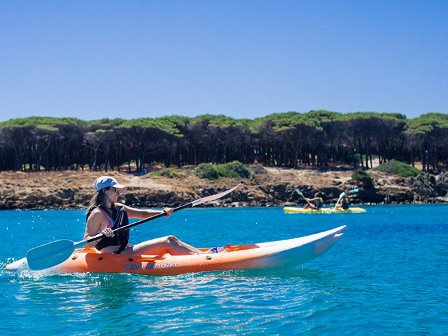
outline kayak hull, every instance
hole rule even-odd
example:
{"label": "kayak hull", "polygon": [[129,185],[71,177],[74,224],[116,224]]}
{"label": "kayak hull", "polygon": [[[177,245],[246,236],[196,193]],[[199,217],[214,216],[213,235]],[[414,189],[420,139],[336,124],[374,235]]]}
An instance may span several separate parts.
{"label": "kayak hull", "polygon": [[[268,268],[302,264],[322,254],[332,247],[342,236],[345,225],[334,229],[307,236],[285,240],[253,244],[231,246],[226,252],[216,253],[207,253],[205,248],[203,254],[193,255],[137,255],[101,253],[94,249],[86,250],[82,249],[76,250],[69,259],[50,269],[55,273],[132,273],[158,276],[200,272]],[[13,271],[26,265],[26,258],[6,266],[8,270]]]}
{"label": "kayak hull", "polygon": [[345,210],[343,209],[339,209],[335,210],[334,208],[330,208],[312,209],[306,208],[308,209],[297,207],[284,207],[284,212],[289,213],[293,213],[314,214],[333,214],[354,213],[365,213],[366,211],[365,209],[357,207],[353,207]]}

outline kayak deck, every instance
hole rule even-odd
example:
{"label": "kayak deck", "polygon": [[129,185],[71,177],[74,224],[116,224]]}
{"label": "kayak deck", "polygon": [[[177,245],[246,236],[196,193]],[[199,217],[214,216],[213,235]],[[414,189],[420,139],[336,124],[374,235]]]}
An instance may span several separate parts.
{"label": "kayak deck", "polygon": [[363,213],[367,212],[365,209],[357,207],[352,207],[346,210],[342,209],[326,208],[314,209],[306,208],[308,209],[297,207],[284,207],[284,212],[289,213],[295,213],[316,214],[332,214],[353,213]]}
{"label": "kayak deck", "polygon": [[[342,237],[345,225],[334,229],[302,237],[284,240],[252,244],[230,246],[226,252],[214,253],[208,253],[206,249],[202,249],[204,253],[193,255],[137,255],[101,253],[94,249],[77,249],[67,260],[51,269],[54,273],[84,273],[88,272],[107,273],[134,273],[150,275],[173,275],[198,272],[225,270],[234,270],[279,267],[287,265],[297,265],[308,261],[324,253],[330,248]],[[6,270],[13,271],[26,266],[26,259],[24,258],[7,265]]]}

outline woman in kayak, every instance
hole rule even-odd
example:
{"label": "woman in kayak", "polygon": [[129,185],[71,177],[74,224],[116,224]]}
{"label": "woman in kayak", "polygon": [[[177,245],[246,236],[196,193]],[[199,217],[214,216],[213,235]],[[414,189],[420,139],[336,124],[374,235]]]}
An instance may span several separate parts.
{"label": "woman in kayak", "polygon": [[341,209],[345,210],[349,209],[350,203],[347,194],[344,192],[343,191],[340,195],[335,207],[337,209]]}
{"label": "woman in kayak", "polygon": [[[142,219],[157,215],[161,211],[151,210],[144,210],[133,208],[117,202],[118,197],[126,190],[126,187],[118,183],[115,178],[108,176],[101,176],[95,181],[94,186],[96,191],[92,199],[86,215],[86,227],[84,235],[84,239],[88,239],[102,232],[105,237],[87,244],[86,247],[94,247],[102,252],[129,254],[163,254],[168,253],[174,255],[185,255],[202,253],[201,251],[181,241],[173,235],[150,240],[133,246],[129,246],[129,230],[123,230],[114,234],[113,229],[124,226],[128,224],[128,217]],[[168,216],[172,214],[173,209],[166,207],[163,211]]]}
{"label": "woman in kayak", "polygon": [[319,192],[317,192],[312,199],[305,198],[305,199],[307,202],[307,203],[304,207],[304,209],[313,209],[317,210],[323,207],[323,199],[321,196],[323,195]]}

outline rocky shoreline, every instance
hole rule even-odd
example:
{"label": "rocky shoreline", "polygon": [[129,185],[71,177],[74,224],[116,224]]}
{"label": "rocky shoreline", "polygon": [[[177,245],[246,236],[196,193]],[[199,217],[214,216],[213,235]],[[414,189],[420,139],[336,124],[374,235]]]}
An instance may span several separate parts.
{"label": "rocky shoreline", "polygon": [[[153,207],[158,208],[167,206],[174,207],[204,196],[209,195],[231,188],[241,181],[233,179],[223,179],[216,181],[203,180],[186,170],[184,176],[173,178],[150,175],[138,176],[117,172],[107,172],[74,171],[29,173],[17,172],[0,172],[0,210],[33,209],[86,209],[93,193],[92,183],[98,176],[107,174],[115,177],[123,184],[128,186],[127,192],[122,196],[121,201],[134,207]],[[316,191],[322,192],[325,204],[334,204],[341,192],[357,185],[351,179],[351,171],[327,171],[266,168],[262,173],[256,174],[250,179],[242,181],[243,185],[226,198],[206,206],[237,207],[278,206],[287,206],[304,204],[303,199],[294,191],[298,186],[307,197],[312,197]],[[412,178],[403,178],[387,175],[380,172],[370,171],[375,187],[369,190],[361,188],[359,193],[350,197],[352,204],[404,204],[427,203],[448,203],[448,172],[437,175],[426,174]]]}

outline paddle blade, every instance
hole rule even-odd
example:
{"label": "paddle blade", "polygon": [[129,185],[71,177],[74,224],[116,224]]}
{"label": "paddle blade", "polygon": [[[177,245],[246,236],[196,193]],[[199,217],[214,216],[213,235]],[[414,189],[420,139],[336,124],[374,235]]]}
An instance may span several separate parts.
{"label": "paddle blade", "polygon": [[201,204],[213,201],[219,199],[232,192],[241,185],[241,183],[236,186],[230,189],[223,192],[217,194],[204,197],[195,201],[191,202],[191,206],[193,207],[198,205]]}
{"label": "paddle blade", "polygon": [[74,242],[70,240],[58,240],[53,242],[38,246],[29,250],[26,256],[29,268],[32,270],[40,270],[55,266],[63,262],[68,259],[74,250]]}
{"label": "paddle blade", "polygon": [[295,189],[295,190],[300,196],[304,197],[304,196],[300,189],[298,188]]}

